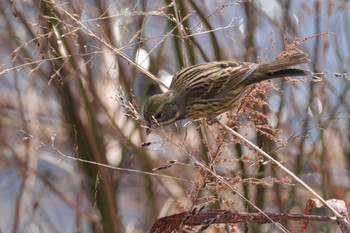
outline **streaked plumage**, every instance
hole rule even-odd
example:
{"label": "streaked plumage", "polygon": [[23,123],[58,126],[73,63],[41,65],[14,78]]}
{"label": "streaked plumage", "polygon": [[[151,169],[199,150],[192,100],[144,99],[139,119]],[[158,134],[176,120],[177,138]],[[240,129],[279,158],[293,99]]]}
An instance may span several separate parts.
{"label": "streaked plumage", "polygon": [[275,61],[261,64],[235,61],[228,61],[212,62],[190,66],[179,71],[175,75],[168,91],[164,93],[155,95],[149,98],[144,107],[144,116],[150,128],[157,123],[161,125],[166,125],[185,118],[198,118],[222,113],[230,109],[240,98],[246,87],[252,84],[262,81],[275,78],[290,76],[308,76],[310,72],[299,69],[289,68],[292,66],[310,62],[306,53],[294,53]]}

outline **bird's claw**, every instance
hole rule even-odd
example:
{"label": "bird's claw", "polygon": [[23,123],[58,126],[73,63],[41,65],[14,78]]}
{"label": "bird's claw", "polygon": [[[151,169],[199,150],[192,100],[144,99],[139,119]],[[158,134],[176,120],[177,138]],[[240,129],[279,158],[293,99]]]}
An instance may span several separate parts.
{"label": "bird's claw", "polygon": [[217,122],[218,122],[217,116],[219,115],[216,114],[213,114],[209,115],[206,119],[206,121],[208,125],[212,125]]}

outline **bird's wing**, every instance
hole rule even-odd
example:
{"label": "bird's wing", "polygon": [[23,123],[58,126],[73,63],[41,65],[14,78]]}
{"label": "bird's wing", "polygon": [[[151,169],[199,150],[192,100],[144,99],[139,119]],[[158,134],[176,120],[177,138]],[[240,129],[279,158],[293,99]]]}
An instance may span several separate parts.
{"label": "bird's wing", "polygon": [[223,61],[221,62],[212,62],[191,66],[176,73],[171,84],[170,89],[173,89],[180,93],[194,97],[208,99],[223,95],[228,91],[233,89],[243,82],[248,77],[253,73],[257,66],[257,64],[251,63],[246,63],[234,61]]}

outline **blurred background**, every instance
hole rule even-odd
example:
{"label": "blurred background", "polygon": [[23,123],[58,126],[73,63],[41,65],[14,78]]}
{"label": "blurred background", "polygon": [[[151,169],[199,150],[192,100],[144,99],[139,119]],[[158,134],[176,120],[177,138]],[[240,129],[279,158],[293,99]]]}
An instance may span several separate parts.
{"label": "blurred background", "polygon": [[[300,67],[315,72],[314,77],[277,80],[257,85],[251,89],[239,107],[221,117],[220,121],[229,125],[279,161],[326,199],[336,198],[350,203],[349,187],[350,151],[349,117],[350,105],[349,83],[350,47],[350,2],[345,0],[277,1],[190,0],[186,1],[175,0],[61,1],[2,1],[0,11],[0,170],[0,232],[147,232],[158,218],[202,206],[206,209],[257,212],[256,206],[265,211],[279,213],[303,213],[307,200],[315,198],[279,169],[216,124],[208,126],[205,121],[188,119],[155,131],[146,137],[141,108],[149,96],[166,90],[150,79],[148,71],[168,85],[176,71],[190,65],[210,61],[235,59],[253,62],[263,62],[275,60],[281,52],[299,49],[309,54],[312,62]],[[335,224],[309,222],[309,232],[335,232],[339,227]],[[248,224],[249,232],[280,232],[281,228],[273,224]],[[287,232],[300,231],[300,223],[286,221],[281,223]],[[210,227],[206,232],[227,232],[228,227],[222,224]],[[230,225],[232,232],[242,232],[243,224]],[[329,210],[321,209],[312,213],[321,216],[330,215]],[[218,176],[224,177],[229,185],[218,182]],[[211,172],[202,169],[198,164],[207,167]],[[194,227],[187,232],[196,232]]]}

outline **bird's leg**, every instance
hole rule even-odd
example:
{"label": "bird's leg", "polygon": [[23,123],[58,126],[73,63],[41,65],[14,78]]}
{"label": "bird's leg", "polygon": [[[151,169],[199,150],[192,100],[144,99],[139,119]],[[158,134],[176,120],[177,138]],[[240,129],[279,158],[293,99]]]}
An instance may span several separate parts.
{"label": "bird's leg", "polygon": [[217,116],[221,114],[217,112],[216,112],[214,113],[213,113],[207,116],[206,121],[208,125],[212,125],[218,121]]}
{"label": "bird's leg", "polygon": [[221,115],[221,114],[230,110],[231,108],[230,106],[229,108],[225,108],[217,112],[212,113],[207,116],[206,120],[208,125],[212,125],[218,121],[219,119],[220,121],[221,116],[218,120],[217,117],[217,116]]}

